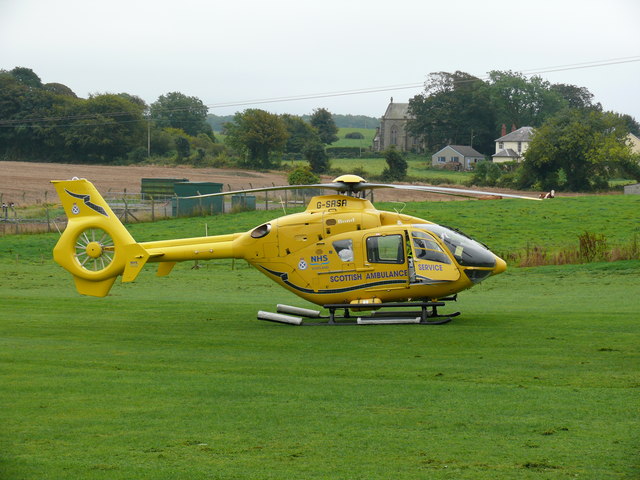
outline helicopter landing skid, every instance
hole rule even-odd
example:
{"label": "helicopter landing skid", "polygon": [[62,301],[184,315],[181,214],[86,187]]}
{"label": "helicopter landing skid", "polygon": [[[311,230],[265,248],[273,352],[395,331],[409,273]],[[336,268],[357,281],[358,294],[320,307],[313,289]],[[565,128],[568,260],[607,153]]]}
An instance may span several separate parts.
{"label": "helicopter landing skid", "polygon": [[[394,302],[375,305],[378,310],[367,316],[359,316],[351,314],[350,309],[360,308],[353,304],[328,304],[323,306],[329,311],[329,315],[322,315],[319,311],[278,304],[276,313],[258,311],[257,319],[300,326],[321,326],[330,325],[334,326],[349,325],[419,324],[424,325],[439,325],[449,323],[453,317],[460,316],[460,312],[444,315],[439,314],[437,308],[445,305],[444,301],[427,301],[423,302]],[[382,308],[414,308],[411,310],[382,311]],[[345,311],[342,315],[337,314],[339,310]],[[453,298],[449,299],[442,300],[456,300]]]}

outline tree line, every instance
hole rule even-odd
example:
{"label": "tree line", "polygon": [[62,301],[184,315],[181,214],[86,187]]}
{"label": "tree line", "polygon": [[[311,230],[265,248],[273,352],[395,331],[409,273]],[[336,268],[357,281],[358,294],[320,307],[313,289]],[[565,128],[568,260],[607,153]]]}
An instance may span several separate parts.
{"label": "tree line", "polygon": [[[39,161],[65,163],[89,163],[114,164],[170,161],[224,166],[232,163],[251,168],[265,169],[277,166],[284,153],[307,158],[313,170],[320,173],[328,170],[329,165],[324,146],[337,140],[338,129],[329,110],[318,108],[306,120],[294,115],[277,115],[256,109],[248,109],[233,116],[224,126],[225,143],[218,142],[208,119],[208,108],[200,99],[175,92],[165,94],[149,105],[137,96],[126,93],[95,94],[80,99],[68,86],[58,83],[43,83],[37,74],[27,67],[16,67],[10,71],[0,70],[0,158],[10,160]],[[347,120],[358,121],[356,117]]]}
{"label": "tree line", "polygon": [[[312,173],[326,173],[330,167],[326,146],[336,141],[338,129],[333,113],[318,107],[309,116],[277,115],[258,109],[247,109],[225,119],[222,125],[223,142],[218,140],[212,128],[208,108],[199,98],[169,91],[148,106],[140,97],[126,93],[94,94],[81,99],[68,87],[59,83],[45,83],[29,68],[17,67],[10,71],[0,70],[0,158],[12,160],[113,164],[150,162],[157,163],[183,163],[217,166],[235,165],[255,169],[276,168],[283,158],[305,158]],[[427,154],[450,144],[470,145],[488,156],[493,150],[501,125],[534,127],[536,132],[522,164],[512,165],[483,164],[476,168],[474,184],[524,188],[591,190],[605,187],[609,179],[618,175],[640,181],[640,167],[625,141],[628,132],[640,135],[640,125],[629,115],[605,112],[587,88],[563,84],[551,84],[536,76],[529,78],[519,73],[491,71],[486,80],[459,71],[431,73],[427,78],[424,91],[410,100],[408,130],[422,142]],[[402,180],[406,174],[406,161],[397,150],[384,153],[389,165],[383,176],[388,180]],[[368,121],[364,117],[346,116],[340,120],[351,122]]]}

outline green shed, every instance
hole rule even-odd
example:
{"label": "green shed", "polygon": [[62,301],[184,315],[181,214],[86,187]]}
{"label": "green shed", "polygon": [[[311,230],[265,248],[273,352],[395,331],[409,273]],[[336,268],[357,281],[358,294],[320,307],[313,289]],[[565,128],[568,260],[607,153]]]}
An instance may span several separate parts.
{"label": "green shed", "polygon": [[188,182],[188,179],[184,178],[141,178],[141,193],[145,196],[151,196],[155,198],[164,197],[169,197],[174,196],[174,184],[181,182]]}
{"label": "green shed", "polygon": [[175,196],[172,200],[172,212],[173,216],[187,216],[201,214],[203,215],[223,212],[224,204],[223,197],[181,198],[222,192],[223,184],[211,182],[179,182],[174,184],[174,190]]}

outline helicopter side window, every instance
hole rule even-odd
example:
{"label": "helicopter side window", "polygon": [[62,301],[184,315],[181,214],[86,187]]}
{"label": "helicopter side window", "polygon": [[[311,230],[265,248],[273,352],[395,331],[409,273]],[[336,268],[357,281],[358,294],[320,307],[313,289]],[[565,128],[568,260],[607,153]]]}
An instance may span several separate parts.
{"label": "helicopter side window", "polygon": [[336,253],[343,262],[351,262],[354,260],[353,245],[353,241],[350,239],[343,240],[333,241],[333,247]]}
{"label": "helicopter side window", "polygon": [[385,236],[375,236],[366,238],[367,257],[369,262],[376,263],[386,263],[401,264],[405,262],[404,253],[404,240],[402,235],[389,235]]}
{"label": "helicopter side window", "polygon": [[450,264],[451,262],[450,258],[444,253],[438,244],[434,239],[424,232],[414,231],[412,234],[413,248],[416,259],[436,262]]}

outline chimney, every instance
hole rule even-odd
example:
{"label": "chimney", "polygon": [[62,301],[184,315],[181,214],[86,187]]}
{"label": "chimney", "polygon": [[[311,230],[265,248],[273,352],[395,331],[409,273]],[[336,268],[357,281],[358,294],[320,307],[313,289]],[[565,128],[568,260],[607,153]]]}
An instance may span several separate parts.
{"label": "chimney", "polygon": [[515,123],[513,123],[511,128],[511,132],[512,132],[516,130],[516,126]]}
{"label": "chimney", "polygon": [[501,131],[501,136],[505,136],[506,134],[506,124],[502,124]]}

